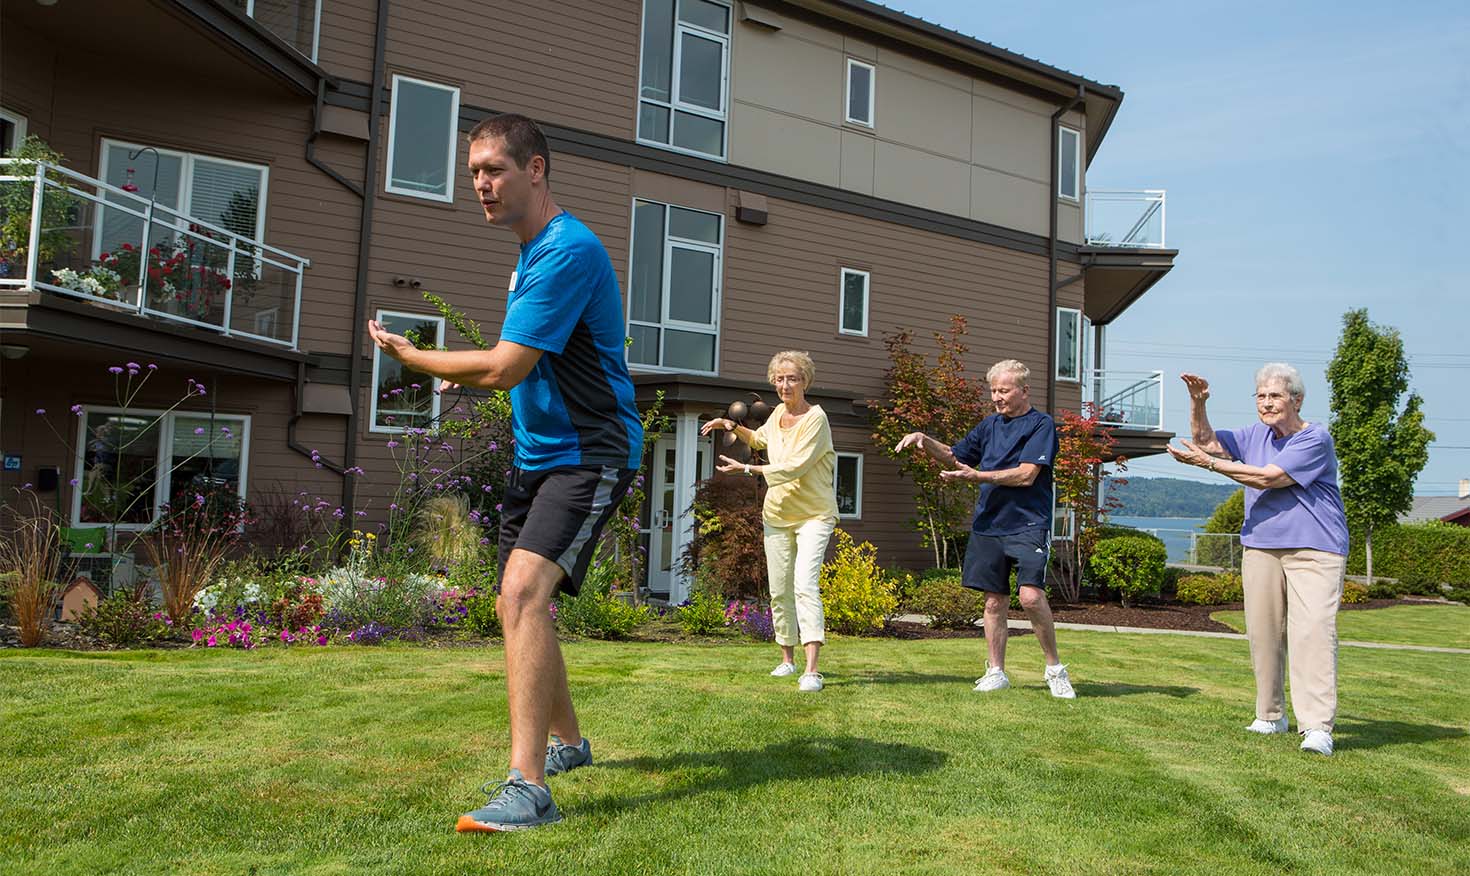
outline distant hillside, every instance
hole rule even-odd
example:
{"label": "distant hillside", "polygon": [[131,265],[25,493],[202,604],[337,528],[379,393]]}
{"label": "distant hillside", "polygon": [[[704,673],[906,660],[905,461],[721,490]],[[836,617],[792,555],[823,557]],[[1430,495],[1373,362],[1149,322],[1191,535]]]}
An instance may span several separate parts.
{"label": "distant hillside", "polygon": [[1208,517],[1237,487],[1229,485],[1205,484],[1181,479],[1128,477],[1126,485],[1113,488],[1124,504],[1114,514],[1136,517]]}

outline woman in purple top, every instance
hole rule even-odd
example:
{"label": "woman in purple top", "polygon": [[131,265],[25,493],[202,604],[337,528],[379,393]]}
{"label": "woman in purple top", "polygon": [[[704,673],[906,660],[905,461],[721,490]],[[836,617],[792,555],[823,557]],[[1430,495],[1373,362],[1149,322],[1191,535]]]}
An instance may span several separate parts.
{"label": "woman in purple top", "polygon": [[1247,729],[1264,735],[1288,731],[1283,692],[1285,659],[1289,650],[1292,702],[1304,750],[1330,756],[1336,707],[1336,622],[1349,544],[1346,518],[1338,486],[1333,441],[1326,427],[1300,418],[1304,389],[1300,373],[1289,364],[1271,363],[1257,371],[1255,399],[1260,422],[1236,430],[1213,430],[1205,413],[1210,390],[1206,379],[1190,373],[1181,374],[1191,397],[1191,441],[1183,441],[1184,449],[1167,448],[1174,459],[1225,475],[1246,487],[1242,570],[1247,630],[1257,688],[1256,719]]}

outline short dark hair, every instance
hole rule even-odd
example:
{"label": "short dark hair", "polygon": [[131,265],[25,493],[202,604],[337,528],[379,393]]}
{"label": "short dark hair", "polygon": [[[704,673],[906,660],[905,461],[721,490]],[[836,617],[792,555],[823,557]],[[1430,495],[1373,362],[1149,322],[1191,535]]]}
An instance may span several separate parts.
{"label": "short dark hair", "polygon": [[538,125],[531,119],[523,115],[507,113],[488,117],[476,125],[468,134],[468,142],[473,143],[481,139],[496,138],[504,142],[518,168],[524,169],[532,157],[538,155],[542,157],[545,165],[545,178],[549,180],[551,169],[551,160],[547,140]]}

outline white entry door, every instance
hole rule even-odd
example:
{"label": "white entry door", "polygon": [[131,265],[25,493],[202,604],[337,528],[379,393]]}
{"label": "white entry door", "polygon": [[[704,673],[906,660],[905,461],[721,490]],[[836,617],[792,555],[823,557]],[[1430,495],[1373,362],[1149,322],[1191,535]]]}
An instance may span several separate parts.
{"label": "white entry door", "polygon": [[[651,516],[649,523],[649,558],[648,587],[655,594],[669,594],[674,592],[677,566],[680,560],[681,541],[677,529],[687,523],[688,507],[679,507],[677,442],[673,436],[659,438],[655,445],[652,463]],[[695,444],[695,461],[690,470],[698,481],[710,477],[713,470],[709,439],[700,439]],[[693,491],[691,483],[685,493],[691,496]]]}

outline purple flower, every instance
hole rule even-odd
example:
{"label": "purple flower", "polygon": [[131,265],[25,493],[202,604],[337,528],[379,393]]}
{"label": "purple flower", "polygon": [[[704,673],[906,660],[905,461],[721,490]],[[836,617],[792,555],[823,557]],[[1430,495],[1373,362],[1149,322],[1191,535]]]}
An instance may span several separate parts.
{"label": "purple flower", "polygon": [[94,543],[86,543],[85,548],[90,551],[90,550],[94,549],[95,545]]}
{"label": "purple flower", "polygon": [[483,492],[488,493],[492,492],[492,486],[489,484],[487,484],[482,487]]}
{"label": "purple flower", "polygon": [[204,427],[197,427],[193,430],[195,435],[203,435],[205,431]]}
{"label": "purple flower", "polygon": [[44,408],[37,408],[35,412],[38,415],[45,415],[46,411]]}
{"label": "purple flower", "polygon": [[69,484],[72,486],[78,486],[80,481],[76,478],[69,479]]}
{"label": "purple flower", "polygon": [[202,506],[205,502],[205,497],[201,494],[195,494],[194,499],[195,506],[198,507]]}
{"label": "purple flower", "polygon": [[360,510],[354,512],[355,516],[359,517],[359,518],[367,516],[367,512]]}
{"label": "purple flower", "polygon": [[147,369],[151,371],[157,370],[158,366],[152,362],[147,365]]}
{"label": "purple flower", "polygon": [[84,413],[82,405],[78,404],[74,404],[70,409],[72,413],[80,416]]}
{"label": "purple flower", "polygon": [[333,512],[333,516],[339,520],[344,518],[345,516],[344,510],[338,506]]}
{"label": "purple flower", "polygon": [[109,372],[115,375],[121,374],[124,369],[120,366],[110,366],[108,369]]}
{"label": "purple flower", "polygon": [[495,512],[503,512],[503,503],[497,503],[495,507]]}
{"label": "purple flower", "polygon": [[142,368],[139,364],[135,362],[129,362],[124,366],[131,370],[136,370]]}
{"label": "purple flower", "polygon": [[390,449],[396,448],[401,445],[398,441],[390,439],[386,444],[386,447]]}

